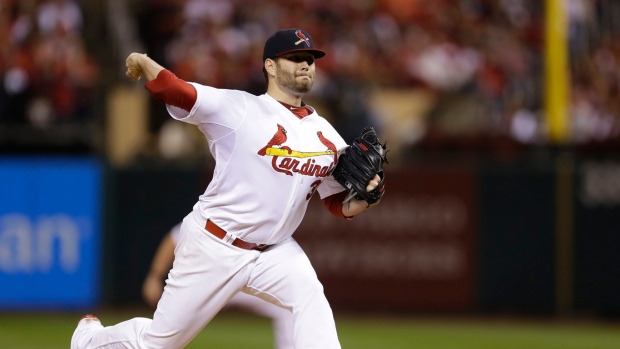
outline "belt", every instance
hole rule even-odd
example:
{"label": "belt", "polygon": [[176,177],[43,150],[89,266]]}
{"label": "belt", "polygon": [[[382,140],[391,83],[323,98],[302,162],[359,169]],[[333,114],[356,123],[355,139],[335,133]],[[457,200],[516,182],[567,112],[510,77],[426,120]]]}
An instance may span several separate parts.
{"label": "belt", "polygon": [[[236,247],[248,250],[257,250],[262,252],[272,245],[265,244],[259,244],[247,242],[242,240],[238,238],[234,238],[231,244]],[[226,232],[218,226],[208,219],[205,226],[206,230],[212,234],[220,239],[225,240],[226,237],[230,238]]]}

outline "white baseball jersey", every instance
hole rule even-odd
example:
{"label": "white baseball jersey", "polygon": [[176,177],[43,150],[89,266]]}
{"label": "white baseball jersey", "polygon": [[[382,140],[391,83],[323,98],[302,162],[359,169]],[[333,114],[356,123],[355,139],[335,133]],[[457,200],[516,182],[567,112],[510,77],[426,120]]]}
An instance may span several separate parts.
{"label": "white baseball jersey", "polygon": [[[207,138],[216,163],[212,181],[194,208],[195,214],[201,215],[202,220],[209,219],[226,231],[245,241],[264,244],[272,244],[280,242],[291,236],[302,220],[310,198],[317,189],[322,199],[345,189],[329,175],[336,163],[335,153],[345,147],[346,143],[328,122],[315,112],[300,119],[279,102],[266,94],[259,96],[236,90],[226,90],[193,84],[197,91],[197,101],[190,112],[168,105],[168,111],[176,119],[197,125]],[[258,152],[271,143],[265,150],[261,156]]]}
{"label": "white baseball jersey", "polygon": [[[332,312],[318,277],[304,251],[291,236],[301,221],[311,197],[317,190],[322,198],[345,190],[330,175],[337,159],[337,152],[347,145],[328,122],[314,112],[300,120],[280,103],[268,95],[256,96],[240,91],[224,90],[193,84],[197,91],[197,101],[190,112],[168,106],[171,115],[177,119],[197,125],[206,136],[216,164],[212,181],[191,212],[183,221],[179,240],[175,250],[175,259],[153,319],[136,318],[105,328],[99,321],[81,320],[74,332],[70,349],[181,349],[199,333],[229,300],[240,292],[263,299],[284,309],[293,316],[293,339],[295,348],[312,349],[341,349]],[[248,242],[273,245],[263,251],[242,249],[206,231],[205,224],[208,218],[229,233]]]}

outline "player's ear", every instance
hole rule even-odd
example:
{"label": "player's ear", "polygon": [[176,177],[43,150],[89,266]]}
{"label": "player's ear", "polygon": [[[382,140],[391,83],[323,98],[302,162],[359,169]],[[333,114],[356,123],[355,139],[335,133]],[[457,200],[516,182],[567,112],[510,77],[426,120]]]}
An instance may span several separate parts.
{"label": "player's ear", "polygon": [[275,77],[275,70],[276,70],[275,66],[276,62],[273,59],[267,58],[264,63],[264,67],[268,75],[272,77]]}

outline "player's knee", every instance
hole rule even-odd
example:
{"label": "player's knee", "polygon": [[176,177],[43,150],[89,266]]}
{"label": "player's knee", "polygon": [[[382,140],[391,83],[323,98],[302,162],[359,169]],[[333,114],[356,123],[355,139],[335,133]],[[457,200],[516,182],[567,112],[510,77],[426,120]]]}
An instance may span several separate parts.
{"label": "player's knee", "polygon": [[324,293],[324,289],[322,285],[317,279],[313,281],[305,284],[299,289],[300,295],[300,299],[306,300],[304,301],[309,304],[316,303],[317,301],[322,302],[325,297]]}

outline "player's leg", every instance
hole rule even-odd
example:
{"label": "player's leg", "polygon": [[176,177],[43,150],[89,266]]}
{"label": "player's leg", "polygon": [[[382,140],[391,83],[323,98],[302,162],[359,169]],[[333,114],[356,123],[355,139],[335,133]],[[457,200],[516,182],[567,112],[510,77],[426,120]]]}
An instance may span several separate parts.
{"label": "player's leg", "polygon": [[293,316],[291,311],[275,305],[257,297],[239,291],[229,302],[227,306],[238,308],[249,311],[261,316],[270,318],[272,321],[276,347],[278,349],[293,349]]}
{"label": "player's leg", "polygon": [[207,232],[189,214],[182,226],[182,237],[175,251],[175,261],[153,319],[135,318],[116,325],[103,328],[94,334],[89,344],[77,349],[88,349],[92,348],[103,349],[168,349],[183,348],[217,313],[223,306],[246,282],[249,272],[249,267],[260,253],[256,251],[245,251],[224,243]]}
{"label": "player's leg", "polygon": [[332,311],[323,292],[323,288],[317,277],[315,272],[306,255],[294,239],[290,238],[284,242],[268,249],[258,258],[252,270],[248,284],[244,291],[291,310],[294,318],[294,342],[296,348],[313,349],[341,349],[338,339]]}

